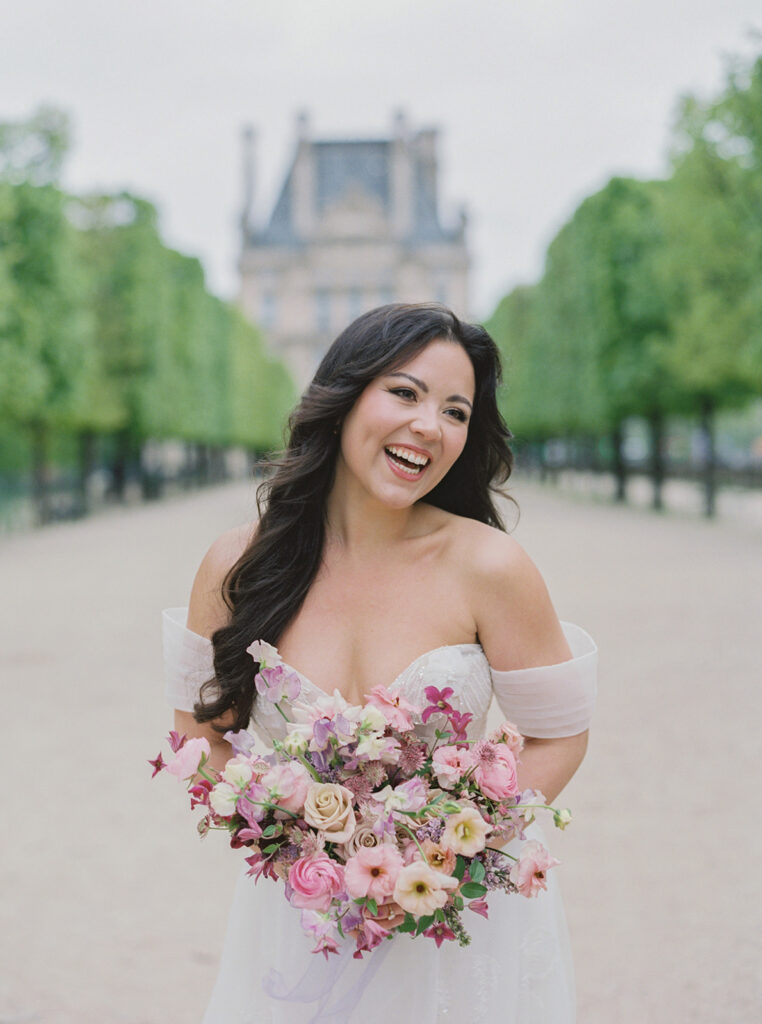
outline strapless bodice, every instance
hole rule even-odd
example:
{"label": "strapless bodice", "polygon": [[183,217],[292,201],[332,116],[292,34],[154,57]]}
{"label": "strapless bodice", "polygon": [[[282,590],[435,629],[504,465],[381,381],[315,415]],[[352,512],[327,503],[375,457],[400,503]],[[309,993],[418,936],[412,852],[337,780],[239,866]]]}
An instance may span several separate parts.
{"label": "strapless bodice", "polygon": [[[569,661],[554,665],[503,672],[492,669],[480,644],[463,644],[438,647],[419,656],[388,685],[389,690],[402,692],[407,700],[423,709],[427,703],[424,691],[429,686],[450,687],[454,693],[448,700],[455,710],[473,715],[467,730],[469,740],[483,736],[493,693],[505,715],[526,735],[548,738],[579,733],[587,728],[595,699],[597,648],[586,632],[571,623],[561,623],[574,657]],[[210,640],[186,629],[187,608],[169,608],[163,612],[164,659],[168,701],[177,709],[191,711],[202,683],[213,676],[213,646]],[[274,704],[258,696],[252,714],[252,726],[265,742],[285,736],[287,723]],[[313,703],[327,694],[294,667],[286,666],[296,673],[302,683],[298,701]],[[428,741],[434,738],[438,715],[432,717],[427,724],[416,726],[419,734]]]}

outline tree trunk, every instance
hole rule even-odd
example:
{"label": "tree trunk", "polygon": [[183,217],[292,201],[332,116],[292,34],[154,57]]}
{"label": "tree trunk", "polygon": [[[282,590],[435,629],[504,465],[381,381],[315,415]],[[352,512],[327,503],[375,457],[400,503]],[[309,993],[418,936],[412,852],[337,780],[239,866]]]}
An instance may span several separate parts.
{"label": "tree trunk", "polygon": [[627,468],[625,463],[623,449],[624,435],[621,423],[617,423],[613,428],[610,435],[610,441],[612,448],[613,470],[615,481],[615,491],[614,500],[619,503],[624,503],[626,499],[627,481]]}
{"label": "tree trunk", "polygon": [[650,466],[653,491],[652,496],[652,509],[659,511],[663,510],[663,487],[665,476],[664,444],[665,436],[665,423],[664,416],[661,411],[651,412],[648,419],[650,438]]}
{"label": "tree trunk", "polygon": [[47,455],[48,439],[48,431],[44,424],[36,423],[31,427],[32,449],[32,496],[35,519],[38,525],[44,525],[51,521],[52,515],[48,459]]}
{"label": "tree trunk", "polygon": [[79,508],[80,514],[84,516],[88,514],[90,510],[89,489],[88,484],[95,467],[95,448],[96,440],[95,433],[89,429],[79,432],[78,443],[78,486]]}
{"label": "tree trunk", "polygon": [[707,397],[702,400],[700,414],[700,420],[703,443],[703,454],[704,513],[707,518],[715,517],[716,509],[716,495],[717,487],[716,472],[715,409],[713,400]]}

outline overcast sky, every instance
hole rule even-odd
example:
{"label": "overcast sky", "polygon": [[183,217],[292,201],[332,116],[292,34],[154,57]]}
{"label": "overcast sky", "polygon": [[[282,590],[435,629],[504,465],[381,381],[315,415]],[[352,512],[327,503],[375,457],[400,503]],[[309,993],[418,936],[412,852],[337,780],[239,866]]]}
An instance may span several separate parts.
{"label": "overcast sky", "polygon": [[236,292],[237,219],[241,201],[240,128],[246,121],[257,126],[259,147],[257,217],[264,221],[293,148],[296,112],[308,109],[316,137],[388,134],[395,108],[404,108],[413,128],[436,124],[441,130],[441,196],[444,219],[453,218],[461,202],[468,208],[473,259],[472,314],[484,318],[510,286],[539,277],[546,245],[580,200],[615,174],[655,176],[666,172],[670,129],[679,96],[688,91],[708,95],[722,84],[726,55],[754,50],[749,31],[762,28],[760,0],[469,0],[130,0],[0,0],[0,120],[27,116],[43,101],[64,108],[73,118],[74,144],[64,184],[75,191],[132,189],[159,206],[164,236],[171,245],[202,258],[212,290],[229,297]]}

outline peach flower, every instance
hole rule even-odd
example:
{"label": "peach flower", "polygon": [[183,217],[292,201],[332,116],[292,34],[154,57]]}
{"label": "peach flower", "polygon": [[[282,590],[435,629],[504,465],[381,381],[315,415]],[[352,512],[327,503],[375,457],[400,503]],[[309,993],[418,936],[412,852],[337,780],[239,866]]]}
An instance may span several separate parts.
{"label": "peach flower", "polygon": [[536,896],[541,890],[547,889],[546,878],[547,871],[561,862],[551,856],[542,844],[536,840],[530,840],[523,845],[520,854],[519,859],[513,866],[510,873],[510,879],[517,887],[521,895],[528,897]]}

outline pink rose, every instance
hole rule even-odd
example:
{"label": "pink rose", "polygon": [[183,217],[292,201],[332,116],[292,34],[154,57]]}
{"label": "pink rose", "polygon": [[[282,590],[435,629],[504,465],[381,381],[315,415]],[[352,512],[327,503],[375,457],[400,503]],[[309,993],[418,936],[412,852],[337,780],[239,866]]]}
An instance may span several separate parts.
{"label": "pink rose", "polygon": [[289,869],[288,881],[293,891],[290,897],[291,904],[296,907],[324,911],[328,910],[333,897],[344,889],[344,867],[323,853],[310,857],[303,857],[294,862]]}
{"label": "pink rose", "polygon": [[492,742],[497,744],[502,743],[506,744],[516,759],[524,747],[524,738],[514,724],[506,720],[489,737]]}
{"label": "pink rose", "polygon": [[344,874],[347,893],[354,899],[369,897],[380,902],[392,895],[398,875],[403,865],[402,857],[396,846],[386,843],[373,847],[363,847],[347,861]]}
{"label": "pink rose", "polygon": [[210,745],[208,739],[201,737],[197,737],[187,740],[178,750],[174,758],[167,764],[166,769],[169,773],[174,775],[179,779],[185,779],[191,777],[197,772],[202,756],[210,757]]}
{"label": "pink rose", "polygon": [[449,745],[436,748],[433,755],[432,769],[436,773],[439,784],[447,789],[452,788],[475,763],[469,748],[459,748],[453,745]]}
{"label": "pink rose", "polygon": [[510,873],[510,879],[517,887],[521,895],[528,897],[536,896],[540,890],[547,889],[546,878],[547,871],[561,862],[551,856],[542,844],[536,840],[530,840],[522,847],[518,861],[512,867]]}
{"label": "pink rose", "polygon": [[517,795],[519,790],[515,757],[506,744],[496,744],[486,740],[480,740],[473,748],[473,755],[476,766],[474,772],[474,779],[484,795],[493,800],[500,800]]}
{"label": "pink rose", "polygon": [[277,764],[263,775],[260,782],[268,790],[270,801],[287,811],[298,813],[302,811],[307,793],[313,778],[304,766],[297,761],[284,764]]}

